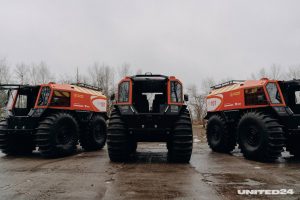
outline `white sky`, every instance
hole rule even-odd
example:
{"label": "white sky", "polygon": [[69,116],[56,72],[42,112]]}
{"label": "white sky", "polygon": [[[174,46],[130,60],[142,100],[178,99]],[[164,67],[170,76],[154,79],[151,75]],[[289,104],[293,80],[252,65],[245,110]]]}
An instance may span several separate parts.
{"label": "white sky", "polygon": [[105,1],[97,0],[37,0],[33,1],[21,0],[0,0],[0,57],[6,57],[11,66],[21,62],[27,63],[45,61],[56,75],[70,73],[73,77],[77,65],[82,73],[96,61],[116,67],[121,66],[124,62],[129,63],[134,71],[141,69],[145,72],[162,73],[168,75],[175,75],[181,78],[187,84],[200,84],[202,78],[213,77],[217,80],[229,77],[236,79],[246,79],[252,73],[263,67],[268,67],[274,63],[285,67],[291,65],[300,64],[300,1],[252,0],[209,0],[205,1],[177,0],[109,0]]}

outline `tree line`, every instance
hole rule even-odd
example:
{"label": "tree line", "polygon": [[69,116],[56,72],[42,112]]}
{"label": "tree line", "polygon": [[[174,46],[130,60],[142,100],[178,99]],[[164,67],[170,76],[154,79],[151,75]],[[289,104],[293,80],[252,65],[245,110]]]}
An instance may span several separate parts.
{"label": "tree line", "polygon": [[[17,64],[12,68],[4,57],[0,61],[0,84],[14,83],[17,84],[27,84],[34,85],[47,83],[51,82],[64,83],[70,84],[79,82],[89,84],[101,88],[104,94],[109,97],[116,92],[117,82],[124,77],[136,74],[142,74],[142,70],[133,71],[129,63],[125,63],[118,67],[113,67],[103,63],[96,62],[89,66],[86,72],[82,73],[75,67],[73,72],[57,76],[52,72],[50,67],[44,62],[34,63],[30,64],[22,63]],[[185,87],[185,91],[189,96],[188,106],[191,112],[192,118],[195,123],[202,123],[206,113],[206,96],[209,92],[212,86],[233,79],[229,77],[223,80],[217,81],[212,77],[208,77],[203,79],[199,84],[192,84]],[[300,79],[300,65],[284,67],[274,64],[267,68],[262,68],[258,71],[251,74],[247,79],[259,79],[263,77],[274,79],[287,80],[296,79]]]}

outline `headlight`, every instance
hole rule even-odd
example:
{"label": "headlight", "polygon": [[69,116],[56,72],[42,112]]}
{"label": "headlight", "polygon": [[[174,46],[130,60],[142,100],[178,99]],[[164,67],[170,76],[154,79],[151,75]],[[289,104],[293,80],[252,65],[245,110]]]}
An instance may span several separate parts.
{"label": "headlight", "polygon": [[171,105],[170,108],[170,112],[173,113],[178,113],[179,111],[179,106],[173,105]]}
{"label": "headlight", "polygon": [[280,106],[282,107],[273,107],[276,112],[280,114],[288,114],[287,110],[285,109],[287,108]]}
{"label": "headlight", "polygon": [[43,113],[45,110],[46,109],[39,108],[37,109],[31,109],[28,115],[28,116],[33,117],[40,117]]}
{"label": "headlight", "polygon": [[130,114],[134,113],[134,111],[132,107],[127,105],[121,105],[119,106],[118,106],[121,113],[122,114]]}

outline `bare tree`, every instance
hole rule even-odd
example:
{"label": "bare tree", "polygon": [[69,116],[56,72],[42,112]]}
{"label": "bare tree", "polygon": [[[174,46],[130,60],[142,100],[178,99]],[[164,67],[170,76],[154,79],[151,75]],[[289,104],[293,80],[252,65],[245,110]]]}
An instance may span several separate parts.
{"label": "bare tree", "polygon": [[189,100],[188,105],[190,109],[192,117],[194,121],[200,123],[198,122],[202,123],[206,113],[206,99],[205,95],[200,94],[196,85],[192,85],[188,87],[188,93],[190,97]]}
{"label": "bare tree", "polygon": [[289,67],[288,72],[286,74],[287,79],[300,79],[300,66],[298,65],[299,66],[295,66]]}
{"label": "bare tree", "polygon": [[37,66],[33,63],[32,63],[29,68],[29,71],[28,71],[30,78],[30,84],[37,85],[39,81],[38,76],[38,71]]}
{"label": "bare tree", "polygon": [[29,83],[33,85],[49,83],[47,82],[55,81],[52,79],[54,79],[47,65],[43,61],[36,65],[34,63],[30,65],[28,72],[30,77],[29,79]]}
{"label": "bare tree", "polygon": [[22,84],[28,84],[29,80],[28,76],[29,74],[28,75],[29,70],[28,69],[29,67],[23,63],[19,63],[21,64],[17,64],[15,68],[15,74],[17,83]]}
{"label": "bare tree", "polygon": [[267,73],[265,68],[261,68],[257,73],[252,73],[251,75],[251,79],[255,80],[259,80],[259,79],[268,77]]}
{"label": "bare tree", "polygon": [[53,78],[49,69],[45,62],[41,61],[39,65],[38,66],[38,71],[39,83],[40,83],[44,84],[49,82],[53,80]]}
{"label": "bare tree", "polygon": [[103,91],[105,95],[109,95],[113,92],[114,88],[114,69],[109,66],[104,64],[100,65],[99,63],[94,63],[94,65],[93,66],[89,68],[89,77],[90,75],[92,84],[98,87],[102,88]]}
{"label": "bare tree", "polygon": [[0,84],[5,84],[9,83],[10,79],[11,81],[11,76],[9,68],[5,58],[1,58],[3,59],[0,59]]}
{"label": "bare tree", "polygon": [[277,80],[281,78],[282,77],[281,70],[280,66],[275,64],[273,64],[270,68],[269,76],[268,77],[272,79]]}
{"label": "bare tree", "polygon": [[127,63],[124,63],[118,70],[120,79],[121,79],[132,74],[130,67],[131,66]]}
{"label": "bare tree", "polygon": [[62,74],[60,75],[59,76],[57,82],[61,84],[71,84],[76,82],[74,77],[70,76],[67,74]]}
{"label": "bare tree", "polygon": [[207,94],[211,91],[211,87],[216,84],[215,83],[215,82],[213,78],[211,77],[206,77],[208,78],[204,78],[201,83],[201,88],[202,92],[206,95]]}

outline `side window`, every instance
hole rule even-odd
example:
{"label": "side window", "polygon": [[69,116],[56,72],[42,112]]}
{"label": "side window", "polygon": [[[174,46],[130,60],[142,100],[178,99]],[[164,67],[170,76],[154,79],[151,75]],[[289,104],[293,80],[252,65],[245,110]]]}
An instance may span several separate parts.
{"label": "side window", "polygon": [[9,95],[8,94],[9,90],[4,90],[0,88],[0,108],[1,108],[5,107],[8,100]]}
{"label": "side window", "polygon": [[54,92],[53,90],[52,100],[51,98],[50,106],[68,107],[70,106],[70,92],[60,91],[55,90]]}
{"label": "side window", "polygon": [[174,103],[179,103],[183,102],[182,97],[183,96],[182,93],[182,86],[179,82],[175,81],[171,81],[171,102]]}
{"label": "side window", "polygon": [[17,98],[16,105],[15,103],[15,108],[21,108],[19,109],[23,108],[27,108],[27,96],[25,95],[18,95]]}
{"label": "side window", "polygon": [[122,103],[123,102],[129,102],[129,95],[130,83],[129,81],[125,81],[121,83],[120,82],[119,89],[118,102]]}
{"label": "side window", "polygon": [[298,105],[300,105],[300,91],[295,91],[295,103]]}
{"label": "side window", "polygon": [[266,86],[266,88],[270,98],[272,104],[278,104],[282,103],[282,102],[279,91],[278,90],[277,85],[274,83],[268,83]]}
{"label": "side window", "polygon": [[9,90],[8,93],[8,100],[7,105],[6,105],[8,109],[12,109],[13,107],[13,106],[15,99],[17,96],[18,91],[16,90]]}
{"label": "side window", "polygon": [[51,90],[50,87],[43,87],[41,90],[40,96],[38,100],[38,106],[47,106],[48,104],[48,102],[50,95]]}
{"label": "side window", "polygon": [[244,90],[245,98],[245,104],[246,106],[253,105],[264,105],[268,102],[267,101],[264,91],[262,87],[255,87],[257,88],[252,88],[246,89]]}

